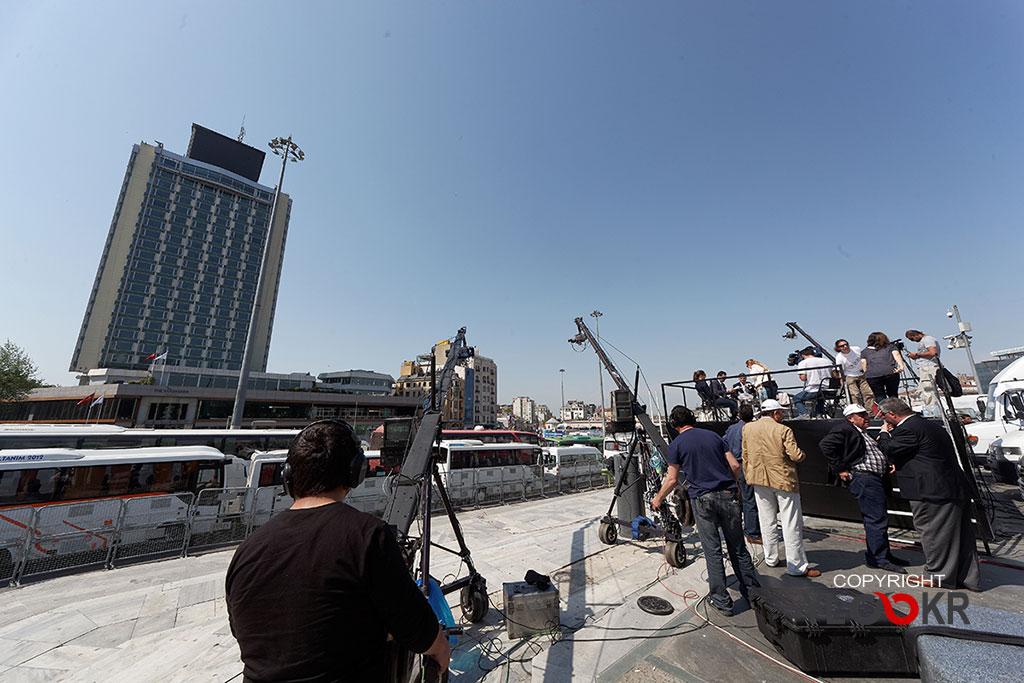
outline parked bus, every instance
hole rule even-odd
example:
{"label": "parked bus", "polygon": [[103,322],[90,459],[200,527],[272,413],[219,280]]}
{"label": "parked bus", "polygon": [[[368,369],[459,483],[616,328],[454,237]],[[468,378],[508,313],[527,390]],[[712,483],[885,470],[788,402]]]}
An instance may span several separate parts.
{"label": "parked bus", "polygon": [[211,447],[190,447],[79,450],[71,449],[0,450],[0,509],[18,506],[87,501],[98,498],[114,498],[171,493],[195,493],[202,489],[223,487],[226,479],[244,480],[244,465]]}
{"label": "parked bus", "polygon": [[[181,524],[199,492],[245,481],[246,462],[207,446],[86,450],[64,449],[0,450],[0,566],[11,566],[22,558],[27,547],[30,559],[106,550],[113,537],[106,530],[114,529],[120,521],[121,501],[162,495],[164,503],[146,519],[150,529],[119,541],[136,542],[162,537],[162,524]],[[27,546],[23,543],[30,523],[34,534]],[[89,529],[105,530],[98,533]]]}
{"label": "parked bus", "polygon": [[[541,445],[542,439],[535,433],[527,431],[506,430],[470,429],[461,430],[442,430],[441,439],[446,440],[466,439],[480,441],[484,443],[525,443],[537,445]],[[384,440],[384,426],[380,425],[372,432],[369,443],[369,451],[376,453],[380,451]]]}
{"label": "parked bus", "polygon": [[214,448],[223,454],[249,458],[253,452],[287,448],[299,431],[295,429],[147,429],[127,428],[110,425],[76,425],[9,424],[0,424],[0,450],[17,449],[108,449],[171,446],[206,446]]}
{"label": "parked bus", "polygon": [[457,502],[485,502],[501,500],[520,491],[525,495],[543,485],[542,475],[536,467],[540,464],[542,451],[539,445],[518,442],[508,443],[487,443],[477,439],[462,439],[458,440],[443,440],[439,446],[439,467],[450,496]]}

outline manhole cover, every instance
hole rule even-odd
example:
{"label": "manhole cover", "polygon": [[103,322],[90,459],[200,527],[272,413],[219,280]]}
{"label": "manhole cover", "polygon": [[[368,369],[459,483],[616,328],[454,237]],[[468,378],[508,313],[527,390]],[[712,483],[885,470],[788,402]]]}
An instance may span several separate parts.
{"label": "manhole cover", "polygon": [[637,601],[638,606],[644,611],[648,613],[662,616],[671,614],[674,610],[673,606],[666,600],[653,596],[640,596]]}

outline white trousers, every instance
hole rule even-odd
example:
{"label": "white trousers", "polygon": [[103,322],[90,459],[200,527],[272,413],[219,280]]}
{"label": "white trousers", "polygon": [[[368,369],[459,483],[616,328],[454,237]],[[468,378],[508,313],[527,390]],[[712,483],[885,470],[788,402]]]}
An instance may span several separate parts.
{"label": "white trousers", "polygon": [[918,401],[925,405],[939,407],[940,405],[935,384],[935,377],[938,370],[937,366],[926,366],[918,368],[919,381],[917,389],[915,393]]}
{"label": "white trousers", "polygon": [[776,526],[777,519],[781,522],[788,573],[792,575],[804,575],[808,570],[808,561],[804,550],[802,533],[803,523],[799,493],[783,491],[766,486],[754,485],[753,488],[759,516],[765,562],[769,566],[775,566],[779,560],[779,535]]}

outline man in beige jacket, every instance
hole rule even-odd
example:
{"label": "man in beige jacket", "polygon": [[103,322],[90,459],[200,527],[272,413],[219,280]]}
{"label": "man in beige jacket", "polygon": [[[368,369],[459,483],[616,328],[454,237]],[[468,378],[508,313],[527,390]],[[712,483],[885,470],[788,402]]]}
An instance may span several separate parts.
{"label": "man in beige jacket", "polygon": [[803,524],[796,465],[806,457],[798,446],[792,430],[781,423],[786,411],[778,401],[769,398],[761,404],[761,418],[744,425],[742,432],[743,469],[746,482],[753,487],[759,515],[766,566],[777,566],[779,562],[779,541],[776,520],[781,522],[786,557],[787,571],[790,575],[812,577],[821,575],[819,570],[809,568],[803,545]]}

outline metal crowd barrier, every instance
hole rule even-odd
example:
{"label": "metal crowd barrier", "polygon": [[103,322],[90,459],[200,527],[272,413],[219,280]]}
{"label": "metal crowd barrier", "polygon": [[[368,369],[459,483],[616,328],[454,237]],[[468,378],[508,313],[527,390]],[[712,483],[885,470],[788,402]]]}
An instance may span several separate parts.
{"label": "metal crowd barrier", "polygon": [[[197,493],[166,494],[0,509],[0,587],[19,584],[24,580],[92,568],[112,568],[139,561],[186,556],[190,552],[237,544],[293,503],[279,485],[255,489],[241,488],[206,489]],[[511,466],[482,470],[455,470],[444,475],[453,504],[459,507],[509,503],[610,486],[611,478],[604,472],[569,473],[563,477],[538,466]],[[386,504],[381,478],[347,501],[361,511],[380,516]]]}
{"label": "metal crowd barrier", "polygon": [[194,494],[184,493],[131,498],[124,501],[120,525],[117,531],[117,542],[113,546],[109,562],[110,567],[133,560],[154,558],[160,556],[183,556],[185,552],[194,500]]}

